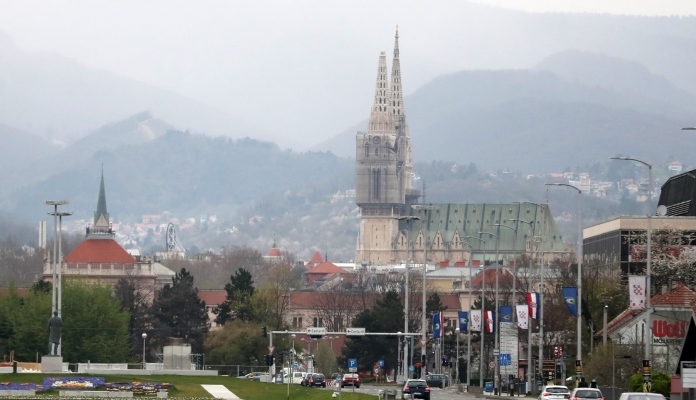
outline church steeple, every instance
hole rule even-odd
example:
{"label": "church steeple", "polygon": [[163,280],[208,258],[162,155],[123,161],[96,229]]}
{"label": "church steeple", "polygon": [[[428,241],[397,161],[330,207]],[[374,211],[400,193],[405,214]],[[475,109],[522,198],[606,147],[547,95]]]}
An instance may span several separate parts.
{"label": "church steeple", "polygon": [[391,76],[391,107],[395,122],[398,123],[404,116],[402,87],[401,78],[399,52],[399,41],[398,26],[397,24],[395,36],[395,43],[393,53]]}
{"label": "church steeple", "polygon": [[370,115],[368,133],[372,135],[385,134],[393,134],[393,120],[391,115],[390,94],[387,65],[385,52],[381,52],[379,58],[377,75],[375,91],[374,102]]}
{"label": "church steeple", "polygon": [[94,219],[92,228],[88,232],[88,236],[99,235],[112,235],[111,225],[107,209],[106,200],[103,169],[102,169],[99,193],[97,206],[97,210],[94,214]]}

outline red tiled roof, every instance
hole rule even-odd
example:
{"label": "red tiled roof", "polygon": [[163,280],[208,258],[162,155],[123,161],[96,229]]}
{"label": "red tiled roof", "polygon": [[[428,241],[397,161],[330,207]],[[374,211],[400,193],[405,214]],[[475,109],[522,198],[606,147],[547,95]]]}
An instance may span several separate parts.
{"label": "red tiled roof", "polygon": [[281,256],[281,252],[278,248],[274,246],[269,251],[267,255],[269,257],[279,257]]}
{"label": "red tiled roof", "polygon": [[[504,287],[507,285],[512,286],[512,282],[513,276],[508,270],[504,268],[486,267],[485,274],[486,285],[491,286],[495,285],[497,271],[501,271],[499,273],[498,281],[499,285]],[[478,273],[474,278],[473,276],[471,283],[472,287],[481,287],[483,279],[483,274]]]}
{"label": "red tiled roof", "polygon": [[315,252],[309,261],[310,264],[319,264],[323,262],[324,262],[324,260],[319,251],[315,251]]}
{"label": "red tiled roof", "polygon": [[[696,304],[696,293],[684,285],[680,283],[673,289],[668,292],[657,294],[651,297],[651,306],[674,307],[686,307],[693,308]],[[626,309],[606,325],[607,334],[611,334],[644,312],[644,310],[636,310]],[[595,332],[595,336],[603,336],[604,329]]]}
{"label": "red tiled roof", "polygon": [[349,272],[329,262],[323,262],[305,273],[306,274],[346,274]]}
{"label": "red tiled roof", "polygon": [[680,283],[672,290],[663,294],[662,293],[655,295],[651,298],[651,305],[656,306],[680,306],[678,307],[692,306],[696,306],[696,293],[684,285]]}
{"label": "red tiled roof", "polygon": [[128,253],[113,239],[86,239],[81,243],[68,255],[64,259],[65,262],[93,263],[136,263],[135,258]]}
{"label": "red tiled roof", "polygon": [[225,302],[227,294],[226,290],[222,289],[216,290],[198,290],[197,294],[198,294],[199,299],[205,302],[207,306],[216,306],[221,304]]}

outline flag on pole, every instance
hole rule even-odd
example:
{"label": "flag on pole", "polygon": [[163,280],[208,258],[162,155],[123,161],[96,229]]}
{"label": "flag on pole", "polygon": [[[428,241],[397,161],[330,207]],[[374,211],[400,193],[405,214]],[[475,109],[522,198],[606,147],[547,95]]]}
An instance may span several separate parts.
{"label": "flag on pole", "polygon": [[526,297],[528,309],[528,317],[534,319],[538,319],[539,309],[540,306],[539,301],[539,294],[535,292],[526,293]]}
{"label": "flag on pole", "polygon": [[485,332],[487,333],[491,333],[495,332],[495,312],[493,311],[485,311]]}
{"label": "flag on pole", "polygon": [[509,322],[513,322],[512,307],[508,305],[502,305],[504,306],[500,306],[500,322],[502,323]]}
{"label": "flag on pole", "polygon": [[433,327],[432,329],[433,333],[433,338],[440,338],[443,336],[444,332],[444,316],[442,312],[434,312],[432,321]]}
{"label": "flag on pole", "polygon": [[480,332],[482,331],[482,315],[481,310],[470,310],[471,322],[471,331]]}
{"label": "flag on pole", "polygon": [[562,287],[562,291],[565,303],[568,309],[572,316],[578,316],[578,292],[577,287]]}
{"label": "flag on pole", "polygon": [[528,306],[526,305],[517,305],[516,307],[518,323],[518,327],[522,329],[528,329]]}
{"label": "flag on pole", "polygon": [[459,322],[459,328],[461,333],[465,333],[468,332],[468,325],[469,321],[468,320],[469,316],[468,315],[469,313],[465,311],[460,311],[458,312]]}
{"label": "flag on pole", "polygon": [[630,309],[644,309],[646,302],[646,276],[629,276],[629,289]]}

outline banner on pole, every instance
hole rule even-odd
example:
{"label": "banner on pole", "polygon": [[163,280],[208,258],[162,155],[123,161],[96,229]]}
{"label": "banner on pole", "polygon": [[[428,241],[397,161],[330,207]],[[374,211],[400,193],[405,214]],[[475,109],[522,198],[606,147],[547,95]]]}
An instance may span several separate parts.
{"label": "banner on pole", "polygon": [[481,310],[470,310],[471,322],[471,330],[477,332],[481,332],[482,330],[482,315]]}
{"label": "banner on pole", "polygon": [[502,305],[504,306],[500,306],[500,311],[499,309],[500,315],[500,322],[502,323],[511,322],[513,321],[512,314],[512,307],[508,305]]}
{"label": "banner on pole", "polygon": [[629,276],[629,292],[630,306],[629,308],[634,310],[639,309],[644,309],[646,302],[646,276]]}
{"label": "banner on pole", "polygon": [[444,316],[442,312],[434,312],[433,315],[432,323],[433,325],[432,329],[433,333],[433,338],[437,339],[438,338],[442,337],[444,332]]}
{"label": "banner on pole", "polygon": [[493,311],[485,311],[485,332],[488,333],[494,333],[495,331],[495,312]]}
{"label": "banner on pole", "polygon": [[459,324],[459,328],[461,333],[465,333],[468,332],[468,326],[469,320],[468,322],[469,315],[468,317],[468,312],[464,311],[460,311],[458,312]]}
{"label": "banner on pole", "polygon": [[526,305],[518,305],[516,306],[517,312],[517,318],[518,322],[517,323],[519,328],[524,329],[528,329],[528,306]]}
{"label": "banner on pole", "polygon": [[526,294],[527,303],[528,309],[528,317],[534,319],[538,319],[540,306],[539,301],[539,293],[532,292]]}
{"label": "banner on pole", "polygon": [[568,309],[572,316],[577,316],[578,314],[577,310],[578,304],[578,291],[577,287],[562,287],[562,291],[565,303]]}

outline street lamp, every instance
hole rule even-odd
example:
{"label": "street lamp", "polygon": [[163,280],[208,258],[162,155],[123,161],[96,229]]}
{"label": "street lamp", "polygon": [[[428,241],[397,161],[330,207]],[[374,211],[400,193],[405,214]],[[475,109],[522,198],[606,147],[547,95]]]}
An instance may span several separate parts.
{"label": "street lamp", "polygon": [[291,399],[290,398],[290,384],[293,379],[293,361],[296,335],[295,334],[291,334],[290,336],[292,340],[292,346],[291,350],[288,355],[288,361],[289,367],[288,369],[289,373],[289,377],[287,387],[287,400]]}
{"label": "street lamp", "polygon": [[[52,262],[53,266],[52,271],[52,306],[51,315],[53,315],[53,311],[57,311],[61,317],[60,311],[60,307],[58,306],[59,288],[57,283],[60,279],[58,268],[57,242],[59,241],[58,215],[59,217],[58,206],[70,204],[68,200],[47,200],[44,204],[55,207],[53,213],[47,213],[54,216],[54,230],[53,253]],[[59,343],[58,351],[58,355],[60,355],[60,345]],[[51,345],[49,342],[49,349]]]}
{"label": "street lamp", "polygon": [[142,369],[146,369],[146,343],[147,333],[142,333],[143,345],[143,350],[142,365]]}
{"label": "street lamp", "polygon": [[[648,199],[649,211],[647,215],[647,250],[646,273],[646,299],[645,303],[646,312],[645,335],[646,339],[645,352],[643,364],[644,381],[647,383],[651,381],[651,312],[650,308],[651,298],[651,260],[652,256],[651,251],[652,229],[652,188],[653,184],[652,177],[652,165],[644,161],[628,157],[611,157],[611,159],[637,162],[644,165],[648,168],[649,181],[648,188]],[[646,365],[648,373],[646,374]]]}
{"label": "street lamp", "polygon": [[[484,348],[485,326],[483,323],[485,310],[485,274],[486,244],[486,240],[477,237],[471,236],[465,236],[469,239],[474,239],[478,240],[483,243],[483,251],[482,276],[481,299],[481,310],[482,324],[480,332],[480,337],[481,341],[480,348],[480,352],[479,373],[480,387],[484,388],[483,370],[484,372]],[[470,313],[471,311],[471,290],[469,299],[470,307]],[[471,289],[471,287],[471,275],[469,283]]]}
{"label": "street lamp", "polygon": [[[62,217],[72,215],[72,212],[55,212],[48,215],[53,215],[58,217],[58,247],[57,270],[57,280],[54,281],[54,291],[57,301],[56,308],[57,306],[58,317],[62,317],[62,263],[63,259],[62,248]],[[62,340],[58,343],[57,350],[57,354],[62,356]]]}
{"label": "street lamp", "polygon": [[[456,338],[456,382],[459,383],[459,344],[460,328],[457,326],[455,330]],[[468,369],[468,364],[467,367]]]}
{"label": "street lamp", "polygon": [[[426,288],[427,260],[428,237],[427,232],[427,222],[429,218],[428,212],[436,209],[436,206],[420,205],[412,205],[411,208],[417,211],[421,210],[425,211],[426,215],[425,241],[424,246],[424,263],[422,279],[422,304],[421,333],[421,359],[424,359],[426,355],[426,345],[427,341],[426,336]],[[423,365],[421,369],[421,379],[424,379],[427,372],[427,366]]]}
{"label": "street lamp", "polygon": [[[409,312],[409,299],[410,295],[409,290],[410,290],[409,283],[409,252],[411,243],[407,234],[406,243],[407,248],[406,252],[405,275],[404,302],[404,333],[408,334]],[[408,360],[408,336],[406,334],[404,342],[403,364],[402,367],[403,375],[404,379],[407,379],[408,369],[409,365]],[[420,217],[414,216],[401,216],[394,219],[407,221],[410,230],[410,222],[414,220],[421,220]]]}
{"label": "street lamp", "polygon": [[[532,344],[532,328],[531,317],[528,315],[528,340],[527,385],[527,392],[532,392],[532,380],[533,372],[532,351],[533,353]],[[530,228],[530,249],[529,264],[527,273],[528,283],[528,293],[531,293],[533,289],[532,280],[532,269],[533,265],[532,252],[532,240],[534,239],[535,221],[527,221],[519,219],[510,219],[515,222],[529,224]]]}
{"label": "street lamp", "polygon": [[582,343],[581,339],[582,331],[582,310],[581,306],[582,290],[582,282],[581,277],[583,253],[583,242],[582,219],[582,191],[577,187],[573,185],[562,183],[547,183],[546,186],[554,186],[565,187],[577,190],[579,196],[578,199],[578,230],[577,265],[577,308],[577,336],[576,375],[582,375]]}
{"label": "street lamp", "polygon": [[496,239],[496,251],[495,282],[495,301],[494,342],[494,358],[495,362],[494,377],[494,385],[497,390],[498,394],[502,393],[500,389],[501,384],[499,363],[500,346],[499,302],[499,247],[500,239],[498,235],[488,232],[479,232],[479,234],[486,234],[490,236],[494,236]]}
{"label": "street lamp", "polygon": [[[510,229],[515,232],[515,238],[513,242],[513,257],[514,269],[513,278],[512,297],[512,301],[513,305],[516,305],[516,276],[517,278],[516,269],[517,265],[516,262],[516,258],[517,252],[516,247],[518,235],[518,231],[516,228],[502,224],[498,223],[493,225],[497,227],[502,227]],[[512,314],[514,314],[513,321],[514,321],[516,315],[516,311]]]}
{"label": "street lamp", "polygon": [[[471,332],[470,328],[467,328],[467,377],[466,379],[467,389],[470,385],[471,358]],[[472,288],[471,261],[473,253],[473,247],[467,240],[467,243],[471,251],[469,258],[468,267],[469,277],[468,281],[469,291],[468,295],[469,311],[468,318],[471,319],[471,310]],[[466,238],[470,238],[479,239],[470,236],[466,236]]]}

